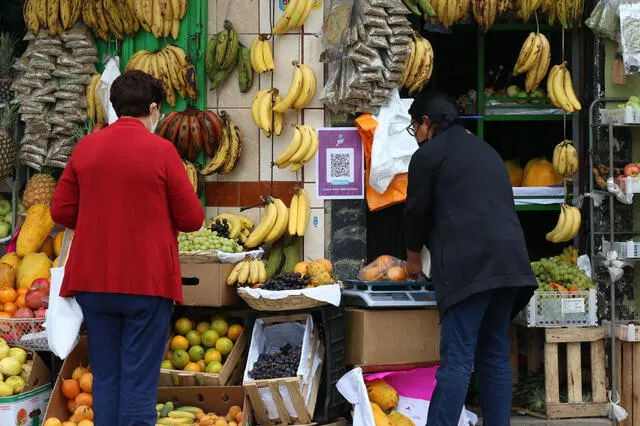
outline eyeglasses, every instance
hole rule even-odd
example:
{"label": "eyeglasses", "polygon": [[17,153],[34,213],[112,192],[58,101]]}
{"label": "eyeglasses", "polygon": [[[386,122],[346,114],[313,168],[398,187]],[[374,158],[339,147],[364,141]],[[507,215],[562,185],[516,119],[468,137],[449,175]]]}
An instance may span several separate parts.
{"label": "eyeglasses", "polygon": [[417,125],[420,123],[413,121],[412,121],[410,125],[406,128],[406,130],[410,136],[415,137],[417,130],[417,129],[413,127]]}

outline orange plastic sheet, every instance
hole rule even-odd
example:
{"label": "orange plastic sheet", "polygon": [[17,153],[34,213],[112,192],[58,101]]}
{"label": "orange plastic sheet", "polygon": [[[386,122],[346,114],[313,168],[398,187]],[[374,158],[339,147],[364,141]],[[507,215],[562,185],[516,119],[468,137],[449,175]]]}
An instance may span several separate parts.
{"label": "orange plastic sheet", "polygon": [[406,200],[408,181],[408,173],[399,174],[394,177],[385,192],[381,194],[376,191],[369,185],[369,181],[371,157],[372,148],[374,136],[378,123],[370,114],[363,114],[355,120],[363,145],[365,160],[365,174],[366,196],[367,203],[370,211],[376,211],[398,204],[402,203]]}

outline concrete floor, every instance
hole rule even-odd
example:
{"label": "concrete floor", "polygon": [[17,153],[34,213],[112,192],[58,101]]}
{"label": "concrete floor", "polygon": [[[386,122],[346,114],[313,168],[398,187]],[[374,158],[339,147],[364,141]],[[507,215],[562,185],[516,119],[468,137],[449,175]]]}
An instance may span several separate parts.
{"label": "concrete floor", "polygon": [[[515,416],[511,418],[511,426],[575,426],[579,425],[592,426],[611,426],[612,424],[610,420],[604,418],[590,419],[547,420],[539,419],[527,416]],[[478,426],[484,426],[481,418]],[[491,426],[490,424],[485,426]]]}

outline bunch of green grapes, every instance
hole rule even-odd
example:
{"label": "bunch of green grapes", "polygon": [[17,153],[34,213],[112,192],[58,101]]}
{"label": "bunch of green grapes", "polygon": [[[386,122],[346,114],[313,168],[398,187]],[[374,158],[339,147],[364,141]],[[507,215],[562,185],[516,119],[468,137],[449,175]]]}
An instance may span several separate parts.
{"label": "bunch of green grapes", "polygon": [[209,230],[204,230],[191,233],[182,233],[178,234],[179,252],[188,252],[212,250],[217,250],[228,253],[239,253],[243,251],[242,246],[238,245],[233,239],[220,237],[217,233]]}
{"label": "bunch of green grapes", "polygon": [[590,278],[575,264],[565,262],[555,257],[551,258],[544,258],[530,264],[537,279],[540,291],[558,291],[548,285],[551,283],[557,283],[569,290],[573,285],[580,291],[585,291],[593,288],[593,284]]}

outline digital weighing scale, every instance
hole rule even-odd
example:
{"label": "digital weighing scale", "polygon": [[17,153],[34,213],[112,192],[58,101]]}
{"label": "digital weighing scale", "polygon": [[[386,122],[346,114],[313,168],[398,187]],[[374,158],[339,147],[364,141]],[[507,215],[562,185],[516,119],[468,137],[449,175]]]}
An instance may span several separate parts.
{"label": "digital weighing scale", "polygon": [[374,308],[409,307],[437,307],[435,292],[431,290],[432,286],[430,282],[366,282],[354,280],[349,280],[344,282],[344,289],[342,295],[342,300],[346,306]]}

